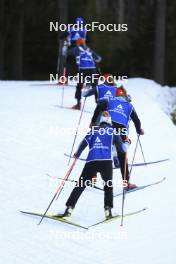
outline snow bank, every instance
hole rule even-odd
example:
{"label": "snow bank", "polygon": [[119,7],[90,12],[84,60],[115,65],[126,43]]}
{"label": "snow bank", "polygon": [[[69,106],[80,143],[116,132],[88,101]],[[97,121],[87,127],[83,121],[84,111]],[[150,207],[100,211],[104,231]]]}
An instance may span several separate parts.
{"label": "snow bank", "polygon": [[151,99],[155,101],[168,116],[176,109],[176,87],[174,87],[162,86],[151,80],[144,79],[140,78],[131,78],[129,81],[129,86],[128,84],[126,85],[127,87],[133,85],[131,86],[135,86],[139,89],[142,89]]}

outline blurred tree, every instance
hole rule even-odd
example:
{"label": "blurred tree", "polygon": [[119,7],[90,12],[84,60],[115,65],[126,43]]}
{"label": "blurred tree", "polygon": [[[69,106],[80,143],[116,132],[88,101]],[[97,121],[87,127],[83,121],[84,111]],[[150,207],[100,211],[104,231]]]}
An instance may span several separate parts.
{"label": "blurred tree", "polygon": [[156,13],[155,32],[154,52],[154,71],[153,69],[154,75],[154,80],[159,83],[163,85],[165,84],[165,46],[166,38],[165,40],[166,32],[166,0],[157,0],[156,3]]}
{"label": "blurred tree", "polygon": [[4,15],[5,19],[4,20],[3,30],[4,34],[5,44],[4,52],[5,62],[4,64],[5,74],[4,78],[13,79],[22,79],[23,77],[23,51],[24,45],[23,41],[24,31],[24,0],[20,0],[14,1],[10,0],[6,0],[5,2]]}
{"label": "blurred tree", "polygon": [[97,13],[97,18],[101,18],[102,14],[102,12],[108,8],[110,8],[108,0],[96,0],[96,4],[95,5]]}
{"label": "blurred tree", "polygon": [[166,83],[169,83],[176,86],[176,77],[175,73],[176,63],[175,56],[176,58],[176,15],[175,17],[176,11],[176,1],[168,0],[167,1],[167,14],[166,33],[166,65],[165,69],[166,75]]}
{"label": "blurred tree", "polygon": [[54,31],[50,32],[50,23],[51,21],[55,22],[58,21],[58,15],[57,0],[45,0],[44,2],[40,0],[31,0],[25,3],[25,16],[24,47],[24,79],[34,79],[38,80],[43,79],[49,79],[49,74],[56,72],[57,59],[58,43],[58,32]]}
{"label": "blurred tree", "polygon": [[13,30],[11,30],[11,56],[11,78],[14,79],[23,79],[23,49],[24,29],[24,0],[16,0],[15,2],[14,0],[13,11],[13,15],[12,20],[13,26]]}
{"label": "blurred tree", "polygon": [[5,2],[4,0],[0,0],[0,79],[3,79],[5,77],[4,74],[4,70],[5,62],[4,63],[5,56],[4,58],[5,50],[5,41],[6,37],[5,32]]}
{"label": "blurred tree", "polygon": [[[62,24],[68,24],[68,0],[58,0],[58,21],[59,25]],[[63,75],[65,59],[62,55],[63,43],[63,41],[61,40],[59,40],[60,34],[63,32],[59,31],[58,34],[58,52],[57,69],[57,73],[61,76]]]}
{"label": "blurred tree", "polygon": [[118,0],[118,8],[116,12],[116,14],[118,18],[118,23],[123,24],[125,20],[125,1],[123,0]]}
{"label": "blurred tree", "polygon": [[129,0],[127,1],[128,9],[128,23],[129,33],[131,38],[135,38],[137,36],[138,32],[139,13],[139,6],[140,8],[139,0],[132,0],[134,1]]}

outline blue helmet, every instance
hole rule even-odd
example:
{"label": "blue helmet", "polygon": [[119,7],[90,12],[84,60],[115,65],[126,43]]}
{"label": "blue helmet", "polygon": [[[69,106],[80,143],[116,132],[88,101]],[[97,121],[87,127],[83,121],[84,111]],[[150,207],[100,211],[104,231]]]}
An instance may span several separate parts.
{"label": "blue helmet", "polygon": [[76,25],[77,24],[81,24],[82,22],[82,25],[84,21],[82,17],[77,17],[75,20]]}

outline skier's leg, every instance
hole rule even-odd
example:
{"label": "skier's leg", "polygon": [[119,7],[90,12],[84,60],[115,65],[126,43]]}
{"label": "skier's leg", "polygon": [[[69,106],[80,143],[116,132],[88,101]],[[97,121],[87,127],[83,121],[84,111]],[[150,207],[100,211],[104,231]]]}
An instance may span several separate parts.
{"label": "skier's leg", "polygon": [[[120,166],[121,174],[122,174],[122,178],[124,181],[125,164],[126,153],[118,152],[118,158]],[[128,161],[126,161],[126,179],[128,183],[129,180],[129,174]]]}
{"label": "skier's leg", "polygon": [[82,72],[81,70],[77,73],[79,73],[78,82],[76,86],[75,99],[77,99],[77,104],[72,107],[74,109],[80,110],[81,108],[81,92],[84,82],[82,76]]}
{"label": "skier's leg", "polygon": [[95,174],[96,173],[95,166],[90,162],[86,164],[78,181],[70,196],[67,201],[66,204],[67,207],[71,207],[74,208],[80,196],[88,184],[88,180],[89,182]]}
{"label": "skier's leg", "polygon": [[107,208],[113,208],[113,190],[112,173],[112,161],[102,161],[101,163],[101,167],[99,171],[100,171],[101,176],[104,182],[104,207]]}
{"label": "skier's leg", "polygon": [[106,219],[108,219],[112,217],[112,213],[111,210],[113,207],[113,191],[112,174],[112,161],[102,161],[101,167],[100,171],[99,169],[101,175],[104,182],[104,203],[105,215]]}
{"label": "skier's leg", "polygon": [[91,84],[92,88],[95,88],[97,86],[98,82],[99,75],[97,74],[96,69],[91,69],[90,74],[92,78],[91,79]]}
{"label": "skier's leg", "polygon": [[[97,86],[98,82],[98,77],[96,69],[90,69],[89,71],[89,75],[91,79],[91,87],[94,88]],[[95,103],[97,103],[97,93],[95,93]]]}

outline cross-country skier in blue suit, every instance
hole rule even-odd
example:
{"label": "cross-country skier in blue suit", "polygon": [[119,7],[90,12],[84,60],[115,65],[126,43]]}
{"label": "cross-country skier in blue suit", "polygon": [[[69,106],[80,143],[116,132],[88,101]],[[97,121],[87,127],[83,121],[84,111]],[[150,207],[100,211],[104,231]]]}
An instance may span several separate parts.
{"label": "cross-country skier in blue suit", "polygon": [[109,112],[104,112],[101,118],[100,122],[100,126],[95,128],[88,133],[81,143],[76,153],[75,152],[75,157],[78,158],[86,147],[89,146],[89,151],[85,165],[76,186],[73,190],[71,194],[66,203],[67,208],[63,216],[70,216],[80,196],[88,184],[96,173],[99,172],[104,182],[104,202],[105,214],[106,218],[110,218],[112,215],[111,209],[113,208],[113,198],[112,175],[112,157],[113,159],[112,149],[114,143],[119,152],[125,153],[124,152],[123,146],[122,142],[121,137],[115,134],[113,129],[111,125],[111,118],[108,113]]}
{"label": "cross-country skier in blue suit", "polygon": [[[116,97],[112,99],[107,99],[99,101],[93,115],[91,122],[91,126],[94,126],[96,123],[100,113],[103,111],[108,111],[111,117],[112,121],[112,125],[121,136],[121,137],[123,141],[126,145],[131,143],[129,139],[128,138],[128,131],[130,120],[132,120],[133,121],[138,135],[143,135],[144,131],[141,127],[141,123],[135,110],[133,106],[130,102],[127,101],[127,93],[123,86],[116,90]],[[123,180],[124,176],[128,182],[128,185],[126,189],[131,189],[136,188],[136,185],[129,182],[129,176],[128,162],[126,162],[126,153],[118,152],[118,157]]]}

